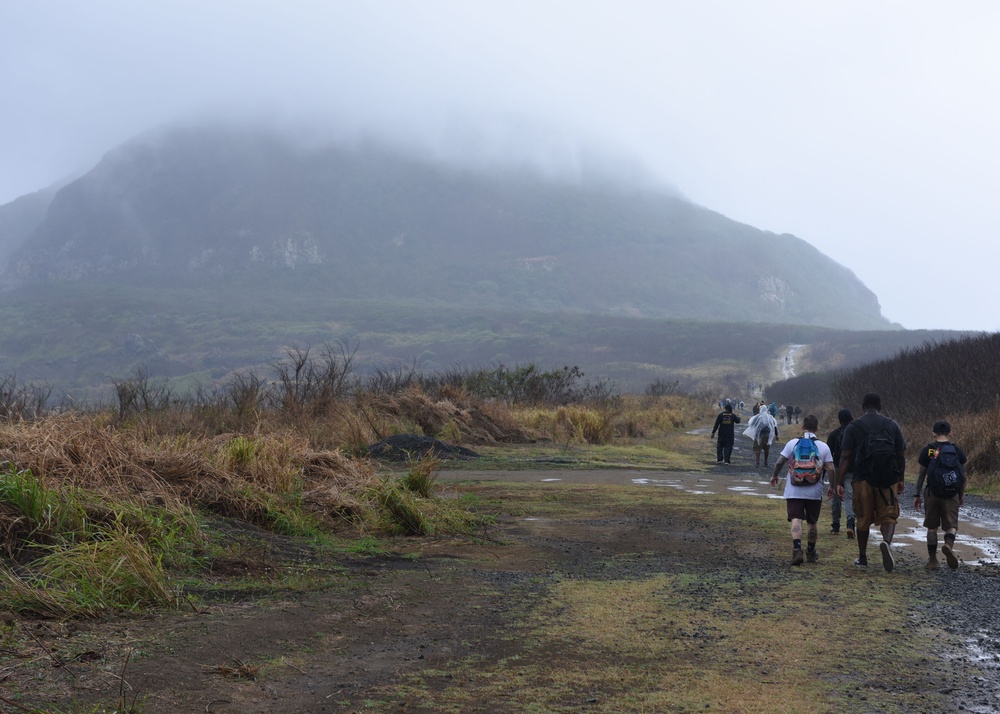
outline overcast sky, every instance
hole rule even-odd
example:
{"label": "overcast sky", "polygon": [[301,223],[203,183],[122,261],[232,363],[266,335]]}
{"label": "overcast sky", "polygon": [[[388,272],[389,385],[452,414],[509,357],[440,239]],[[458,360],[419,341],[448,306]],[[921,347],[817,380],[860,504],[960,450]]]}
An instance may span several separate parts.
{"label": "overcast sky", "polygon": [[995,196],[1000,181],[1000,4],[994,1],[785,1],[491,0],[327,1],[193,0],[2,0],[0,9],[0,205],[90,167],[108,150],[134,135],[174,120],[207,115],[263,117],[291,124],[315,117],[341,131],[383,133],[453,155],[524,157],[555,173],[572,172],[592,149],[645,166],[657,179],[674,185],[692,201],[761,229],[797,235],[849,268],[877,294],[886,317],[908,328],[1000,329],[998,288],[1000,217]]}

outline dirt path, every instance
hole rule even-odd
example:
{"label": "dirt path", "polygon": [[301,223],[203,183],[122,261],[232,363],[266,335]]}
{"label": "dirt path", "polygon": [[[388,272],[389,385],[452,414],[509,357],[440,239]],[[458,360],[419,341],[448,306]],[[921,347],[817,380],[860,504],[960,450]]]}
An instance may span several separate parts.
{"label": "dirt path", "polygon": [[[502,506],[500,514],[484,540],[399,539],[384,552],[305,564],[330,576],[323,589],[290,586],[262,600],[263,590],[233,589],[196,609],[90,623],[38,624],[34,635],[49,653],[23,652],[24,669],[4,669],[7,691],[20,691],[25,705],[69,711],[110,710],[118,697],[139,699],[142,712],[462,712],[579,712],[725,710],[724,701],[636,689],[608,677],[609,658],[566,641],[542,638],[525,624],[554,604],[553,592],[569,583],[597,582],[632,583],[656,577],[680,575],[682,597],[710,599],[724,588],[732,588],[706,617],[728,617],[760,608],[760,579],[814,587],[825,578],[844,578],[845,587],[904,589],[913,609],[903,617],[915,629],[947,633],[914,673],[853,673],[845,689],[841,674],[817,665],[846,698],[813,705],[807,711],[1000,711],[997,683],[1000,569],[996,565],[996,506],[974,500],[967,511],[978,523],[963,526],[958,549],[965,561],[958,572],[925,573],[913,538],[899,545],[897,574],[857,573],[849,564],[850,551],[821,530],[821,548],[832,554],[812,572],[789,569],[782,536],[751,538],[738,516],[710,517],[720,494],[775,498],[742,440],[730,466],[701,474],[632,470],[459,471],[440,474],[446,490]],[[686,662],[709,670],[732,653],[722,636],[661,623],[668,643],[676,636],[686,649]],[[772,665],[764,663],[752,682],[781,694]],[[714,461],[714,448],[705,436],[706,458]],[[555,672],[568,672],[578,677],[563,683]],[[683,509],[669,496],[683,493]],[[708,592],[697,583],[716,583]],[[525,673],[541,672],[536,683]]]}

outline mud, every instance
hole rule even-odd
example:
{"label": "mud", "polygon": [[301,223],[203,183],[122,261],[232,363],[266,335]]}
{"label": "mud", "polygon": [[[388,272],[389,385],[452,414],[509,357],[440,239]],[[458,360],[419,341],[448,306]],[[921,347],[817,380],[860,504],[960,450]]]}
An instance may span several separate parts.
{"label": "mud", "polygon": [[[550,577],[622,578],[675,570],[697,561],[707,572],[722,568],[756,578],[761,571],[786,572],[785,557],[758,543],[740,542],[740,533],[703,523],[665,522],[665,514],[650,506],[609,505],[600,518],[557,522],[505,513],[479,543],[450,539],[407,540],[389,554],[343,557],[334,562],[311,561],[302,566],[330,570],[332,583],[322,591],[287,589],[262,604],[257,591],[232,591],[231,596],[174,613],[124,617],[86,623],[10,623],[11,627],[31,627],[33,640],[7,656],[3,673],[5,698],[18,691],[20,706],[69,711],[111,711],[118,701],[138,701],[144,714],[199,712],[286,712],[435,711],[401,694],[387,698],[386,692],[408,674],[424,673],[424,680],[440,688],[460,686],[450,679],[448,663],[476,655],[494,662],[512,654],[523,657],[513,622],[544,599]],[[964,561],[958,571],[920,572],[912,599],[921,604],[910,616],[911,624],[944,629],[949,637],[928,655],[926,684],[938,711],[941,695],[958,710],[980,713],[1000,711],[1000,568],[996,564],[1000,517],[995,504],[970,497],[956,549]],[[779,498],[741,439],[730,466],[714,465],[714,447],[706,436],[706,458],[712,462],[708,472],[697,474],[632,469],[441,472],[441,481],[517,481],[583,484],[608,483],[710,494],[724,491],[759,498]],[[899,568],[920,570],[923,555],[917,526],[908,521],[898,542]],[[584,696],[559,711],[615,711],[612,703],[595,704]],[[485,699],[470,706],[469,711],[520,711]],[[643,552],[636,560],[608,556]],[[722,543],[739,544],[738,558]],[[860,700],[856,712],[868,711]]]}

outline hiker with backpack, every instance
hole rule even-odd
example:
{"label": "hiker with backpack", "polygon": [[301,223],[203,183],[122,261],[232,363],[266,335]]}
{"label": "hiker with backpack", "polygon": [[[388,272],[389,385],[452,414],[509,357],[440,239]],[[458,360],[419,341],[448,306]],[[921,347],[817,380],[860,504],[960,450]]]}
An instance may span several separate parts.
{"label": "hiker with backpack", "polygon": [[803,519],[808,527],[805,560],[810,563],[818,562],[816,547],[818,535],[818,524],[824,492],[823,475],[827,473],[831,481],[835,475],[832,455],[827,444],[817,439],[815,432],[818,428],[818,418],[808,414],[802,421],[803,436],[799,438],[790,440],[784,447],[775,464],[770,482],[772,486],[777,486],[780,473],[784,465],[788,464],[786,483],[783,495],[786,502],[787,519],[791,524],[791,533],[793,548],[791,565],[796,566],[803,564],[802,537]]}
{"label": "hiker with backpack", "polygon": [[770,415],[767,410],[763,409],[749,419],[747,429],[743,432],[745,436],[752,438],[755,458],[755,466],[760,466],[761,456],[763,451],[763,465],[767,466],[771,444],[778,438],[778,427],[777,420]]}
{"label": "hiker with backpack", "polygon": [[[924,567],[930,570],[938,568],[937,551],[939,526],[944,532],[944,544],[941,549],[951,570],[958,569],[959,563],[953,550],[957,533],[959,509],[964,503],[965,478],[964,467],[967,458],[961,448],[950,441],[951,428],[949,422],[941,420],[934,423],[932,429],[935,439],[925,446],[918,458],[919,470],[913,507],[919,512],[923,493],[925,515],[923,525],[927,530],[928,560]],[[925,476],[927,481],[926,493],[924,487]]]}
{"label": "hiker with backpack", "polygon": [[[840,534],[841,514],[846,509],[846,534],[848,539],[853,539],[855,535],[855,517],[852,500],[853,496],[853,487],[852,478],[846,478],[844,484],[845,488],[844,497],[840,497],[832,482],[829,493],[832,513],[831,534]],[[827,443],[831,450],[833,457],[835,469],[839,468],[843,435],[847,425],[853,420],[853,413],[845,408],[838,411],[838,418],[839,426],[828,434]]]}
{"label": "hiker with backpack", "polygon": [[732,405],[727,401],[722,411],[717,416],[710,438],[714,439],[718,431],[717,452],[717,463],[730,464],[735,440],[735,424],[741,423],[740,417],[733,413]]}
{"label": "hiker with backpack", "polygon": [[863,414],[846,427],[843,436],[836,484],[837,496],[844,498],[846,477],[853,472],[853,507],[856,515],[857,537],[859,556],[853,563],[859,567],[867,567],[867,547],[871,525],[879,526],[883,539],[879,545],[884,569],[890,573],[894,567],[894,560],[890,548],[899,514],[898,496],[903,494],[905,467],[905,441],[899,426],[895,421],[880,414],[881,398],[876,392],[864,395],[862,403]]}

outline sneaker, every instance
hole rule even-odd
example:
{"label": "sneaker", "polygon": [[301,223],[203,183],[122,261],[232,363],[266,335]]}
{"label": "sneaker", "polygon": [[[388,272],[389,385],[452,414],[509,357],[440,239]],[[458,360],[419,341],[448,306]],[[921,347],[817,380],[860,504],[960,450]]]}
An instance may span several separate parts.
{"label": "sneaker", "polygon": [[867,568],[868,564],[867,559],[859,557],[854,562],[854,566],[860,567]]}
{"label": "sneaker", "polygon": [[796,566],[803,564],[803,553],[800,547],[793,550],[793,557],[792,555],[791,565]]}
{"label": "sneaker", "polygon": [[807,551],[806,556],[806,561],[809,563],[818,563],[818,555],[817,551],[813,550],[814,551]]}
{"label": "sneaker", "polygon": [[717,459],[717,464],[722,464],[723,462],[723,460],[719,459],[718,461]]}
{"label": "sneaker", "polygon": [[939,566],[939,562],[936,557],[930,557],[925,564],[924,568],[928,570],[936,570]]}
{"label": "sneaker", "polygon": [[848,539],[854,539],[855,535],[855,530],[854,528],[849,526],[846,531],[847,540]]}
{"label": "sneaker", "polygon": [[953,551],[952,546],[945,544],[941,549],[947,561],[948,567],[953,570],[956,570],[959,566],[958,560]]}
{"label": "sneaker", "polygon": [[840,534],[840,530],[839,526],[833,526],[830,531],[831,535],[838,535]]}
{"label": "sneaker", "polygon": [[724,462],[726,465],[730,465],[731,463],[731,461],[728,461],[728,460]]}
{"label": "sneaker", "polygon": [[890,550],[890,545],[886,541],[882,541],[879,546],[882,557],[883,566],[886,571],[891,573],[894,568],[894,560]]}

